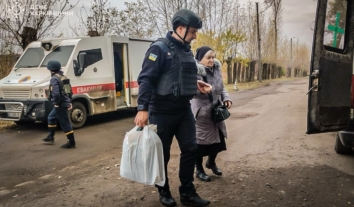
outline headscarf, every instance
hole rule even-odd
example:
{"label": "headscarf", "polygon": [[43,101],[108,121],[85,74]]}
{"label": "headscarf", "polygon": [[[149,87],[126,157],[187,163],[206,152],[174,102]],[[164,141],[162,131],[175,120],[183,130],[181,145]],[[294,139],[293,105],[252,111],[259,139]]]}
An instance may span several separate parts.
{"label": "headscarf", "polygon": [[197,48],[195,58],[196,60],[201,61],[207,52],[211,50],[213,51],[213,49],[207,46],[204,46]]}

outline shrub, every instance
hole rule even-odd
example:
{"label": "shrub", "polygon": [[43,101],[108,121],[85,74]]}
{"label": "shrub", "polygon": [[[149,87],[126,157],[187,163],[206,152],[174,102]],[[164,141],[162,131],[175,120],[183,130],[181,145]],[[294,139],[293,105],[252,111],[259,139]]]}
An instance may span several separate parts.
{"label": "shrub", "polygon": [[16,62],[17,57],[19,57],[19,55],[11,54],[9,55],[0,55],[0,79],[1,79],[8,75],[10,72],[12,68]]}

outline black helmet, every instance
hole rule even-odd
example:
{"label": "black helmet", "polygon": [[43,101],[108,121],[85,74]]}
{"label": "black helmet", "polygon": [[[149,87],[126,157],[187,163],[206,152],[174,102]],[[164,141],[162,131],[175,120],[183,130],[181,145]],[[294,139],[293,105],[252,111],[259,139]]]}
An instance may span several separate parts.
{"label": "black helmet", "polygon": [[198,15],[194,12],[190,10],[186,9],[181,9],[175,13],[172,19],[173,30],[174,30],[179,26],[186,26],[193,27],[199,29],[203,28],[202,27],[202,21]]}
{"label": "black helmet", "polygon": [[56,71],[61,69],[61,65],[59,61],[52,60],[50,61],[49,61],[47,65],[47,69],[51,71]]}

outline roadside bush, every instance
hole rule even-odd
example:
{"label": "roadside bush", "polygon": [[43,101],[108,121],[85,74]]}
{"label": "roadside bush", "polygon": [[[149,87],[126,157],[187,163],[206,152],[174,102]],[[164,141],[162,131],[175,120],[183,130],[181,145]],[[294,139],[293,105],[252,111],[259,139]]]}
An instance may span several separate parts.
{"label": "roadside bush", "polygon": [[282,67],[281,70],[281,77],[284,77],[286,74],[285,68]]}
{"label": "roadside bush", "polygon": [[2,79],[3,78],[9,74],[12,68],[16,62],[16,58],[20,56],[18,55],[12,54],[10,55],[0,55],[0,79]]}

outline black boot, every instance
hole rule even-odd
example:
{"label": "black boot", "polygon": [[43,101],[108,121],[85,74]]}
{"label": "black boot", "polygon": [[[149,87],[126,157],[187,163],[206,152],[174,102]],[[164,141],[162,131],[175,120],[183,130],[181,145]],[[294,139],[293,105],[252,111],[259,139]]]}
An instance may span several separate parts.
{"label": "black boot", "polygon": [[211,181],[211,178],[205,173],[203,169],[202,170],[198,170],[197,168],[196,173],[196,177],[202,181],[208,182]]}
{"label": "black boot", "polygon": [[207,182],[211,181],[210,177],[206,174],[203,168],[203,156],[199,154],[198,155],[196,161],[196,177],[202,181],[206,181]]}
{"label": "black boot", "polygon": [[47,137],[42,139],[44,142],[53,143],[54,143],[54,137],[49,134]]}
{"label": "black boot", "polygon": [[61,146],[61,148],[65,148],[69,149],[72,148],[76,148],[76,145],[75,144],[70,142],[69,140],[67,143]]}
{"label": "black boot", "polygon": [[76,148],[76,143],[74,138],[74,134],[73,132],[68,134],[67,133],[67,137],[69,141],[65,144],[60,147],[62,148],[68,148],[66,149],[72,148]]}
{"label": "black boot", "polygon": [[202,199],[194,190],[194,192],[186,193],[180,195],[180,201],[183,205],[190,206],[201,207],[206,206],[210,204],[210,201]]}
{"label": "black boot", "polygon": [[222,174],[222,173],[221,169],[218,168],[214,162],[214,165],[209,164],[209,159],[206,163],[206,167],[209,169],[211,169],[214,174],[217,175],[221,176]]}
{"label": "black boot", "polygon": [[48,125],[48,129],[49,133],[46,138],[41,139],[45,142],[52,143],[54,143],[54,138],[56,127],[56,125]]}
{"label": "black boot", "polygon": [[170,191],[168,190],[162,190],[159,192],[160,196],[159,199],[162,205],[170,207],[176,206],[177,205],[176,202],[172,196]]}

